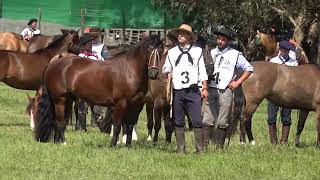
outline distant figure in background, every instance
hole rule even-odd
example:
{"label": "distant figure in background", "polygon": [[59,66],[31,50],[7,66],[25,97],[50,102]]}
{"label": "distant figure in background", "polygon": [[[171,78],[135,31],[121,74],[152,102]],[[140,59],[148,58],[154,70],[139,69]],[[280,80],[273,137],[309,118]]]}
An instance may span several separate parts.
{"label": "distant figure in background", "polygon": [[95,28],[85,28],[84,32],[91,35],[91,36],[95,38],[95,39],[92,40],[92,53],[98,56],[98,60],[103,60],[107,59],[108,55],[108,50],[106,46],[101,41],[99,37],[101,34],[101,29],[97,27]]}
{"label": "distant figure in background", "polygon": [[40,30],[35,28],[37,28],[37,19],[33,18],[31,19],[30,19],[27,25],[28,25],[21,33],[22,36],[24,40],[29,41],[31,37],[32,38],[34,35],[39,34],[40,34]]}
{"label": "distant figure in background", "polygon": [[[86,103],[83,99],[79,99],[78,104],[78,118],[76,124],[76,130],[82,130],[86,131],[86,115],[88,114],[87,109],[88,105],[90,108],[92,113],[91,119],[91,123],[92,127],[97,127],[97,123],[100,117],[101,113],[101,106],[99,106],[91,104]],[[81,48],[80,53],[78,56],[88,58],[94,60],[103,60],[96,54],[92,53],[92,41],[97,38],[87,34],[85,34],[81,37],[80,38],[79,43]]]}

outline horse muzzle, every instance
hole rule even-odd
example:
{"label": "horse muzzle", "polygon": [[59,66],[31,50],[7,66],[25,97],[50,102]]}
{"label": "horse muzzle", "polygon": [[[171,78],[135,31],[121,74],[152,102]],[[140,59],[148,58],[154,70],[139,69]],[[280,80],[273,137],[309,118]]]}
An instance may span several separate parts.
{"label": "horse muzzle", "polygon": [[159,71],[158,67],[151,67],[148,69],[148,73],[149,79],[153,80],[157,79],[159,72]]}

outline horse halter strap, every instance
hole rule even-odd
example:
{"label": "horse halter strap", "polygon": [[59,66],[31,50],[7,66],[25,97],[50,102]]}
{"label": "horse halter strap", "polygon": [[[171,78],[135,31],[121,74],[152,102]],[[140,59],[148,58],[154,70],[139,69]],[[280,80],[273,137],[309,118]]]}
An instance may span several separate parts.
{"label": "horse halter strap", "polygon": [[[149,56],[149,61],[148,65],[149,69],[158,69],[158,66],[156,66],[160,64],[160,55],[158,50],[157,48],[155,49],[151,52],[150,58]],[[155,60],[153,59],[156,58]]]}

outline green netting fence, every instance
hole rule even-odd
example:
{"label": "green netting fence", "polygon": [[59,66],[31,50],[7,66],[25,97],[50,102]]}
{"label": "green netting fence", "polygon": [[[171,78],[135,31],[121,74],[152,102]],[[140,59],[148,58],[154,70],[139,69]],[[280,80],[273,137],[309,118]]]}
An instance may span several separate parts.
{"label": "green netting fence", "polygon": [[156,8],[151,4],[151,0],[34,0],[30,1],[14,0],[0,0],[1,7],[0,12],[3,18],[18,20],[27,20],[34,17],[37,18],[41,17],[41,21],[45,21],[70,26],[75,26],[79,27],[82,26],[91,27],[96,26],[104,28],[117,28],[121,27],[132,28],[171,28],[180,24],[183,19],[179,16],[174,17],[167,15],[165,9]]}

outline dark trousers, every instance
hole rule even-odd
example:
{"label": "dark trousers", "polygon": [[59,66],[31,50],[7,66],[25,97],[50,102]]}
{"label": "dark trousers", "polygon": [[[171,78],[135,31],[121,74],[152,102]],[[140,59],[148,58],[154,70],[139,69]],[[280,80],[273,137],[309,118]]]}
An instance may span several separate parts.
{"label": "dark trousers", "polygon": [[79,127],[76,129],[86,129],[86,116],[88,113],[88,106],[91,110],[91,125],[95,127],[100,116],[101,112],[101,108],[100,106],[87,104],[84,100],[80,99],[79,98],[78,105],[78,118],[77,122],[76,127]]}
{"label": "dark trousers", "polygon": [[173,90],[173,97],[174,95],[173,103],[173,107],[175,123],[177,127],[184,127],[185,123],[185,115],[187,111],[191,117],[193,127],[196,128],[202,128],[203,124],[202,125],[201,106],[201,97],[200,93],[199,88],[195,87],[196,88],[187,88],[179,90]]}
{"label": "dark trousers", "polygon": [[[274,124],[276,124],[277,117],[277,113],[280,107],[276,105],[270,101],[268,101],[267,111],[268,115],[268,123],[269,125]],[[285,125],[291,125],[291,109],[283,108],[281,108],[281,122]]]}

